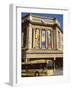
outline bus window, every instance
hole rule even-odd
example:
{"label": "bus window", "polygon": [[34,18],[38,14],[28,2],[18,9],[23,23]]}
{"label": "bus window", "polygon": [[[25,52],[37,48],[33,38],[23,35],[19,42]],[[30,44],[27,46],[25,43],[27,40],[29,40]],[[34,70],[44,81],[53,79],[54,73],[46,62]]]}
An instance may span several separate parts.
{"label": "bus window", "polygon": [[47,64],[45,63],[37,63],[35,64],[22,64],[22,69],[42,69],[46,68]]}
{"label": "bus window", "polygon": [[49,69],[53,69],[53,62],[51,61],[49,61],[47,65],[48,70]]}

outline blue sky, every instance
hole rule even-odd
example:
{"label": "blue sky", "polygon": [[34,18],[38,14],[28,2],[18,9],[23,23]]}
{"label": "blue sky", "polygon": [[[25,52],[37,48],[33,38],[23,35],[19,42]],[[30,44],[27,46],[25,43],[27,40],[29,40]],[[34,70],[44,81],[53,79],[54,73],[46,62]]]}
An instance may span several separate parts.
{"label": "blue sky", "polygon": [[[45,14],[41,13],[31,13],[34,15],[40,16],[44,16],[48,17],[55,18],[60,22],[60,26],[63,31],[63,14],[47,14],[43,13]],[[28,14],[29,13],[25,13],[23,12],[22,11],[21,16],[24,16]]]}

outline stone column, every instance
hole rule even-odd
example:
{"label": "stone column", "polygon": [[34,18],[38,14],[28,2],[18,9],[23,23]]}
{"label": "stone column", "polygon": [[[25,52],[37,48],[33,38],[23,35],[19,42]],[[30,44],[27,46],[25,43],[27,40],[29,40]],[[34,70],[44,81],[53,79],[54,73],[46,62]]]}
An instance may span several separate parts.
{"label": "stone column", "polygon": [[53,37],[54,39],[53,35],[53,31],[51,31],[51,35],[52,41],[51,40],[52,44],[52,50],[54,48]]}
{"label": "stone column", "polygon": [[48,43],[47,38],[47,29],[46,31],[46,48],[48,48],[48,44],[47,41]]}
{"label": "stone column", "polygon": [[41,47],[41,28],[40,30],[40,49]]}
{"label": "stone column", "polygon": [[33,48],[35,48],[35,29],[34,27],[32,34],[33,32]]}
{"label": "stone column", "polygon": [[31,49],[32,47],[32,28],[30,22],[27,29],[28,33],[27,36],[28,34],[28,49]]}
{"label": "stone column", "polygon": [[56,24],[53,29],[53,47],[56,51],[57,47],[57,37],[56,28]]}
{"label": "stone column", "polygon": [[28,62],[26,57],[25,62],[26,64]]}
{"label": "stone column", "polygon": [[54,73],[56,69],[55,66],[55,62],[56,58],[54,56]]}
{"label": "stone column", "polygon": [[23,47],[23,40],[24,34],[25,33],[21,32],[21,47]]}

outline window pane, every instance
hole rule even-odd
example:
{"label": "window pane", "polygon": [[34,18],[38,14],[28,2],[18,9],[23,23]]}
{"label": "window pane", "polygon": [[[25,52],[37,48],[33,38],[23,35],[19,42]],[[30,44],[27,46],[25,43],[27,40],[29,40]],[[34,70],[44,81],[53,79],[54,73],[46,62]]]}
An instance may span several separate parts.
{"label": "window pane", "polygon": [[35,48],[39,48],[40,44],[40,40],[39,29],[36,29],[35,32]]}
{"label": "window pane", "polygon": [[42,30],[41,39],[41,47],[44,48],[46,47],[46,41],[45,36],[45,32],[46,31]]}
{"label": "window pane", "polygon": [[51,30],[48,30],[47,32],[47,36],[48,48],[52,48],[52,39],[51,34]]}

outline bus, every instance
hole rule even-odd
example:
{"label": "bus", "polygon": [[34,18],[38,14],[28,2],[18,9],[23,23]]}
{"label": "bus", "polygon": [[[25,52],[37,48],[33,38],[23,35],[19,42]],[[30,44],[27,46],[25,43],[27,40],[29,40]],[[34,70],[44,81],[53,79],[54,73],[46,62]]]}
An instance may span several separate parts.
{"label": "bus", "polygon": [[54,69],[54,65],[52,60],[44,60],[40,59],[42,60],[34,60],[27,62],[29,63],[22,62],[21,71],[22,69],[21,75],[22,77],[31,76],[46,76],[53,75]]}

